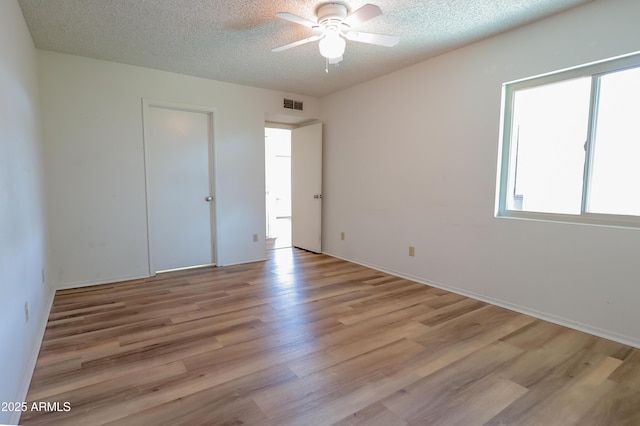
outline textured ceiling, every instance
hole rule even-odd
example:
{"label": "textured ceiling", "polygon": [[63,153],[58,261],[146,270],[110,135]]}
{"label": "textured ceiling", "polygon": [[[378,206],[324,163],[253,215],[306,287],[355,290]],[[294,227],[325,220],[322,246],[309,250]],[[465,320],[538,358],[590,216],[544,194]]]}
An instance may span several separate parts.
{"label": "textured ceiling", "polygon": [[[286,11],[315,21],[315,10],[322,1],[278,0],[271,1],[245,0],[18,0],[37,48],[140,66],[222,81],[319,97],[422,61],[442,53],[521,25],[531,22],[593,0],[368,0],[382,8],[383,14],[355,28],[362,31],[400,36],[400,43],[392,48],[370,45],[348,41],[343,61],[325,73],[325,59],[320,56],[316,42],[273,54],[270,49],[313,35],[311,29],[275,17],[275,12]],[[344,3],[351,12],[365,4],[367,0],[351,0]]]}

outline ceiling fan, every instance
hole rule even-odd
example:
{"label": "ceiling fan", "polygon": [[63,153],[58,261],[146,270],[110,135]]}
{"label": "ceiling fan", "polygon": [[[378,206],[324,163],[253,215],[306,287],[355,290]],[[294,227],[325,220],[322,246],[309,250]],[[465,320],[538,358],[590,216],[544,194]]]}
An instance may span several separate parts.
{"label": "ceiling fan", "polygon": [[320,31],[320,33],[307,38],[272,49],[272,52],[280,52],[298,46],[312,42],[319,41],[319,49],[322,56],[327,58],[327,64],[337,64],[342,60],[347,40],[389,47],[395,46],[399,42],[399,38],[395,36],[354,31],[352,28],[382,14],[380,7],[372,4],[366,4],[348,15],[347,7],[341,3],[326,3],[320,5],[316,12],[317,18],[315,22],[288,12],[280,12],[275,15],[282,19],[305,26],[314,30]]}

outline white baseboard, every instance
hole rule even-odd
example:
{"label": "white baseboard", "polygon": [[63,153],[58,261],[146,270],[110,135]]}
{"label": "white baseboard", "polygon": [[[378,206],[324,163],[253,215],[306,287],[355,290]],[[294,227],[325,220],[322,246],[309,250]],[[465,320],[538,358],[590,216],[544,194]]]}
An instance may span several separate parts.
{"label": "white baseboard", "polygon": [[114,277],[102,280],[84,281],[75,282],[71,283],[59,284],[55,286],[55,290],[62,290],[76,288],[88,287],[97,285],[108,284],[141,279],[149,278],[149,275],[136,275],[132,276]]}
{"label": "white baseboard", "polygon": [[[107,284],[111,284],[128,281],[150,278],[151,275],[146,274],[144,275],[139,275],[116,277],[112,277],[107,279],[86,281],[80,281],[55,285],[55,290],[61,290],[86,287]],[[200,265],[189,268],[180,268],[172,270],[163,271],[159,271],[159,273],[170,272],[212,266],[216,266],[220,267],[225,266],[231,266],[259,262],[268,260],[268,257],[239,261],[234,261],[224,264]]]}
{"label": "white baseboard", "polygon": [[[148,274],[138,275],[115,277],[100,280],[80,281],[54,285],[55,290],[61,290],[86,287],[105,284],[110,284],[127,281],[143,279],[152,277]],[[265,261],[269,259],[266,256],[261,258],[245,260],[231,261],[225,264],[199,265],[192,268],[197,268],[209,266],[231,266],[244,264]],[[174,271],[188,269],[191,268],[179,268]],[[170,271],[160,271],[163,272],[172,272]]]}
{"label": "white baseboard", "polygon": [[418,277],[381,267],[377,265],[340,256],[325,252],[326,255],[340,259],[376,270],[401,278],[407,279],[415,282],[444,290],[520,313],[536,318],[599,337],[637,348],[640,348],[640,340],[614,332],[547,313],[509,302],[504,301],[440,283],[436,282],[428,281]]}
{"label": "white baseboard", "polygon": [[[26,399],[38,358],[44,335],[52,307],[56,289],[50,288],[49,293],[45,302],[45,307],[41,315],[37,333],[35,337],[35,342],[32,349],[24,376],[22,379],[16,401],[26,401]],[[10,424],[18,424],[22,413],[19,411],[13,411],[9,419]]]}

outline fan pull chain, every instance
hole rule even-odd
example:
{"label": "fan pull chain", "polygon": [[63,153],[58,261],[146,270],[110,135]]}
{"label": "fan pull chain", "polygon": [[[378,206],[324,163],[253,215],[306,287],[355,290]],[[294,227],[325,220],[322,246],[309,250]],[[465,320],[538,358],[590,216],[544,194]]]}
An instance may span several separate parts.
{"label": "fan pull chain", "polygon": [[325,58],[326,62],[325,71],[327,73],[329,73],[329,69],[328,67],[329,63],[329,59],[327,58]]}

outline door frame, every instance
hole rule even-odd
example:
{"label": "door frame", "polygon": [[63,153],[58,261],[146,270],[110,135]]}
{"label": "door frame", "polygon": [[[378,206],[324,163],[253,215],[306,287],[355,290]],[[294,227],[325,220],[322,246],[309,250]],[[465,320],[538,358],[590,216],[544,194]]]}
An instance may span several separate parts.
{"label": "door frame", "polygon": [[213,199],[210,205],[210,218],[211,264],[216,265],[217,261],[218,233],[216,232],[218,228],[216,191],[217,175],[216,159],[215,150],[216,146],[215,141],[217,109],[213,107],[156,100],[146,98],[142,98],[143,149],[144,163],[145,191],[146,221],[146,228],[148,263],[149,276],[155,276],[156,272],[154,267],[150,236],[151,236],[150,221],[150,179],[149,170],[150,160],[149,155],[150,149],[149,148],[150,141],[148,125],[150,114],[150,108],[158,108],[188,112],[202,113],[207,115],[209,131],[208,139],[209,165],[209,190]]}
{"label": "door frame", "polygon": [[[289,137],[289,143],[290,141],[291,132],[296,126],[277,123],[269,122],[265,122],[264,131],[265,129],[265,160],[267,159],[267,147],[266,134],[269,129],[277,129],[286,130],[290,132]],[[270,227],[271,221],[269,216],[270,212],[270,205],[269,200],[265,196],[265,207],[266,231],[266,238],[270,237]],[[266,187],[268,183],[267,176],[269,169],[265,161],[265,195],[267,195],[266,191]],[[289,191],[289,201],[291,197],[291,191]],[[275,218],[277,221],[277,216]]]}

